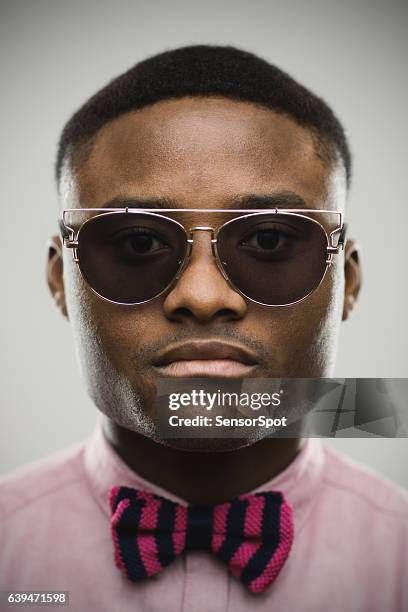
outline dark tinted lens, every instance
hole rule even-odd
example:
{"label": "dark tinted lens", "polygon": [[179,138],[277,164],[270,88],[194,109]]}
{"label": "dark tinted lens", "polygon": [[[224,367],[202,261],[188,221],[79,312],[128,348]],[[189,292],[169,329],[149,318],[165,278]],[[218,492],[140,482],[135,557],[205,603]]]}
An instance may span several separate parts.
{"label": "dark tinted lens", "polygon": [[145,213],[106,213],[93,218],[84,224],[79,234],[78,258],[81,271],[88,283],[98,294],[112,301],[127,304],[139,303],[154,297],[163,291],[175,277],[185,253],[186,238],[183,228],[171,221]]}
{"label": "dark tinted lens", "polygon": [[218,234],[217,249],[225,270],[232,283],[244,294],[255,301],[269,305],[283,305],[298,301],[306,296],[318,286],[325,272],[327,255],[327,239],[325,233],[319,224],[312,219],[286,214],[260,214],[235,220],[224,226]]}

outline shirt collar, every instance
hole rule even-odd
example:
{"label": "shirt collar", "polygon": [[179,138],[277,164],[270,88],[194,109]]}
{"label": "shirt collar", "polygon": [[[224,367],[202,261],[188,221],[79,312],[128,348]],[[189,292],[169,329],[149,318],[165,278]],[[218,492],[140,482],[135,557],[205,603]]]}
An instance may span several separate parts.
{"label": "shirt collar", "polygon": [[[117,485],[132,487],[148,491],[168,498],[177,503],[186,504],[185,500],[141,477],[124,462],[114,449],[105,436],[103,429],[103,415],[98,415],[97,423],[93,432],[85,444],[84,455],[84,467],[88,482],[96,500],[104,513],[110,516],[110,509],[108,500],[110,487]],[[264,491],[281,491],[287,500],[293,507],[298,528],[305,518],[317,493],[325,458],[324,448],[320,439],[306,438],[300,451],[293,461],[279,474],[250,492],[252,493]]]}

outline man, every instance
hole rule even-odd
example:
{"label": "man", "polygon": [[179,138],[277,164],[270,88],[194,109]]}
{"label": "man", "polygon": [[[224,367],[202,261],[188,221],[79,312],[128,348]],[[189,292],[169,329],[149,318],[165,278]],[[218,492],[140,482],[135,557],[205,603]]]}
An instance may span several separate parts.
{"label": "man", "polygon": [[1,589],[69,591],[73,610],[267,610],[384,612],[408,610],[408,597],[404,577],[407,566],[407,498],[400,490],[313,439],[267,437],[261,430],[246,438],[164,438],[156,420],[155,399],[158,381],[188,378],[315,378],[332,376],[340,325],[352,312],[360,289],[360,265],[356,242],[344,239],[344,216],[351,171],[350,153],[342,127],[326,104],[277,68],[248,53],[229,47],[196,46],[167,52],[140,63],[96,93],[68,122],[61,136],[57,162],[57,179],[63,216],[59,234],[51,238],[48,259],[48,283],[57,307],[71,323],[83,378],[101,417],[91,439],[4,478],[2,484]]}

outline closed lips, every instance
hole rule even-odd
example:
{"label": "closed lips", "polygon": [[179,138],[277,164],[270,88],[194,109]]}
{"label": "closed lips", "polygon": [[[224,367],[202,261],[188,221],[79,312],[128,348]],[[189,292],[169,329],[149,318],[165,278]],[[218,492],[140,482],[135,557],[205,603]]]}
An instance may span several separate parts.
{"label": "closed lips", "polygon": [[252,369],[257,365],[257,360],[253,353],[240,346],[214,341],[208,342],[189,342],[171,346],[158,353],[152,364],[164,375],[184,377],[198,376],[241,377],[249,374]]}

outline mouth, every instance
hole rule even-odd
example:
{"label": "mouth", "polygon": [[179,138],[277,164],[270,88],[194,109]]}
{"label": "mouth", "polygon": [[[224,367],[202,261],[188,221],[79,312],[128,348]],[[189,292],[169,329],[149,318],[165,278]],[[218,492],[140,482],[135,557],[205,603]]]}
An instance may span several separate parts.
{"label": "mouth", "polygon": [[153,362],[154,367],[158,374],[162,376],[183,378],[196,377],[242,378],[250,375],[258,364],[255,355],[241,346],[215,341],[195,341],[173,345],[158,353]]}

